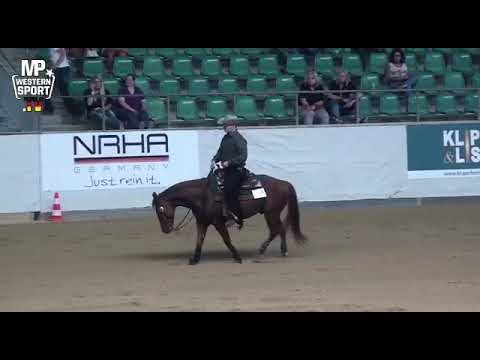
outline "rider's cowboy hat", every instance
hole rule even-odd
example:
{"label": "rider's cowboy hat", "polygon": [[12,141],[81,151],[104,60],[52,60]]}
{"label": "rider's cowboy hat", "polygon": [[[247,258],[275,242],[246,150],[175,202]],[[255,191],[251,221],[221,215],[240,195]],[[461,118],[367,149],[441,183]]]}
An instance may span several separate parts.
{"label": "rider's cowboy hat", "polygon": [[234,125],[238,126],[238,117],[237,117],[234,115],[226,115],[226,116],[220,119],[219,119],[218,123],[222,125],[224,127],[232,125]]}

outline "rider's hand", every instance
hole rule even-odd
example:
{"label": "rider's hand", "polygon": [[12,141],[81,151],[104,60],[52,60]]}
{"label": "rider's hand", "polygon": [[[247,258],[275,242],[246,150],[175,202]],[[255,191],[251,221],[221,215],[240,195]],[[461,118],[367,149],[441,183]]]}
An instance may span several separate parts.
{"label": "rider's hand", "polygon": [[223,167],[228,167],[229,166],[229,162],[228,161],[224,161],[222,164]]}

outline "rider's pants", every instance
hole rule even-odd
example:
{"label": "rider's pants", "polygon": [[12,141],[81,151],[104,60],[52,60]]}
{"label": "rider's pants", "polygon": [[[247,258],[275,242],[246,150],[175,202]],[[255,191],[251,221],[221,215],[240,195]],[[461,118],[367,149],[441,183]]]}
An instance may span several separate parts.
{"label": "rider's pants", "polygon": [[242,219],[242,215],[241,211],[239,198],[240,188],[244,175],[243,169],[233,168],[226,168],[224,172],[224,187],[225,199],[227,206],[227,208],[231,211],[241,219]]}

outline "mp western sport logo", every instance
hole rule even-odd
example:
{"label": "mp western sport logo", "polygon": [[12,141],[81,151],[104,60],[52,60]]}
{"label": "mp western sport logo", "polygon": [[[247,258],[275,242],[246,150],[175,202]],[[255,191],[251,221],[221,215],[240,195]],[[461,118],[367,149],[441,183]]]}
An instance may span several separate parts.
{"label": "mp western sport logo", "polygon": [[41,112],[43,109],[43,99],[50,99],[52,95],[55,81],[55,76],[52,69],[47,69],[45,60],[21,60],[21,75],[13,75],[12,80],[16,98],[25,100],[25,106],[23,110],[26,112]]}

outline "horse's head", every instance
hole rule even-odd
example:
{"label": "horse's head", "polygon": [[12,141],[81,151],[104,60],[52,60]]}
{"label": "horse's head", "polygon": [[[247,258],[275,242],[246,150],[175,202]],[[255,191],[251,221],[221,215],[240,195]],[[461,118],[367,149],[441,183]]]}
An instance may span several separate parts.
{"label": "horse's head", "polygon": [[152,202],[152,206],[155,208],[159,222],[160,222],[161,228],[164,233],[171,233],[173,229],[174,219],[174,208],[171,203],[167,200],[160,197],[155,191],[152,195],[153,199]]}

